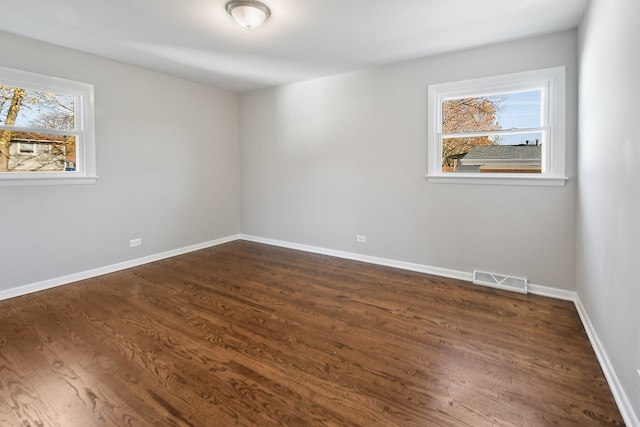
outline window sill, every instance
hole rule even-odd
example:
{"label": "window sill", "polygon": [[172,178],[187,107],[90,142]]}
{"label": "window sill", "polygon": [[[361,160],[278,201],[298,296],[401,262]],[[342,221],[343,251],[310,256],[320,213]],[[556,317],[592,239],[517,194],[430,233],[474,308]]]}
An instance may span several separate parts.
{"label": "window sill", "polygon": [[96,176],[54,176],[48,175],[46,176],[6,176],[0,177],[0,187],[19,186],[32,186],[55,185],[96,184],[98,177]]}
{"label": "window sill", "polygon": [[430,183],[463,184],[486,185],[504,185],[527,186],[553,186],[557,187],[564,186],[569,177],[527,176],[508,174],[501,175],[495,174],[488,175],[478,174],[452,174],[450,175],[426,175],[427,179]]}

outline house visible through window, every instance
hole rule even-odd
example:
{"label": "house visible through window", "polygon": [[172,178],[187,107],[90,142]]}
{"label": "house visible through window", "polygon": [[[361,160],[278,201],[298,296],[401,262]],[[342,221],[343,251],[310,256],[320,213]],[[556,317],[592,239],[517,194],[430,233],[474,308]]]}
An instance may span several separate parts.
{"label": "house visible through window", "polygon": [[95,182],[95,154],[93,104],[93,86],[86,84],[0,67],[0,185],[41,184],[48,180],[53,180],[57,183],[74,182]]}
{"label": "house visible through window", "polygon": [[536,183],[535,178],[540,182],[562,185],[564,181],[564,68],[549,69],[474,80],[433,85],[429,87],[429,163],[428,178],[433,181],[450,182]]}

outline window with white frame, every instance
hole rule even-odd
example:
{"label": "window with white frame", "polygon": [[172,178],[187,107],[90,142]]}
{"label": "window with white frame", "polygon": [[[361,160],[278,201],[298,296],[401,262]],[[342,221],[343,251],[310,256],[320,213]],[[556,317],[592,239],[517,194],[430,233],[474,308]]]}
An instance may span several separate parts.
{"label": "window with white frame", "polygon": [[93,89],[93,85],[8,68],[0,67],[0,186],[13,185],[28,185],[78,183],[89,183],[96,182]]}
{"label": "window with white frame", "polygon": [[429,105],[428,134],[428,178],[430,182],[483,183],[537,185],[565,185],[565,67],[545,69],[464,81],[430,85],[428,89]]}

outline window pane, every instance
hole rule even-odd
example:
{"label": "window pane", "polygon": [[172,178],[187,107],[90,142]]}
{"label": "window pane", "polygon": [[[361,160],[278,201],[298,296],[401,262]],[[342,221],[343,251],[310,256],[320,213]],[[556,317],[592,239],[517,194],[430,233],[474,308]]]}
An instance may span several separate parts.
{"label": "window pane", "polygon": [[75,171],[76,157],[76,137],[72,135],[56,135],[34,132],[14,132],[5,130],[0,132],[0,139],[6,139],[10,141],[9,148],[8,172],[56,172]]}
{"label": "window pane", "polygon": [[[461,173],[541,173],[542,159],[543,135],[541,131],[536,133],[514,134],[501,135],[499,139],[491,136],[487,137],[465,138],[444,138],[442,142],[442,172]],[[502,140],[521,141],[513,144],[503,144],[498,142]]]}
{"label": "window pane", "polygon": [[542,89],[509,93],[492,96],[484,96],[454,99],[448,99],[442,102],[442,133],[459,133],[481,131],[537,128],[542,126]]}
{"label": "window pane", "polygon": [[7,86],[0,86],[0,124],[13,126],[30,127],[43,129],[70,130],[75,130],[74,101],[74,96],[49,93]]}
{"label": "window pane", "polygon": [[[493,135],[446,138],[442,139],[442,172],[487,173],[541,173],[541,156],[543,137],[542,132],[517,133],[501,132]],[[507,92],[498,95],[451,99],[447,99],[442,103],[443,113],[443,133],[489,132],[493,130],[514,130],[532,128],[540,128],[542,124],[542,89],[517,92]]]}

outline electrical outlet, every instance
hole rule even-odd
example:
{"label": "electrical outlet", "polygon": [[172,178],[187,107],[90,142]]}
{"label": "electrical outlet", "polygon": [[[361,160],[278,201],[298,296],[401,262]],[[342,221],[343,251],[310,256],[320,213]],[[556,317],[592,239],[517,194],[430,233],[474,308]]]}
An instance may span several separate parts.
{"label": "electrical outlet", "polygon": [[134,239],[130,240],[130,247],[134,247],[139,246],[142,244],[142,239],[138,238],[139,239]]}
{"label": "electrical outlet", "polygon": [[356,238],[357,242],[362,243],[366,243],[366,236],[364,235],[357,235]]}

